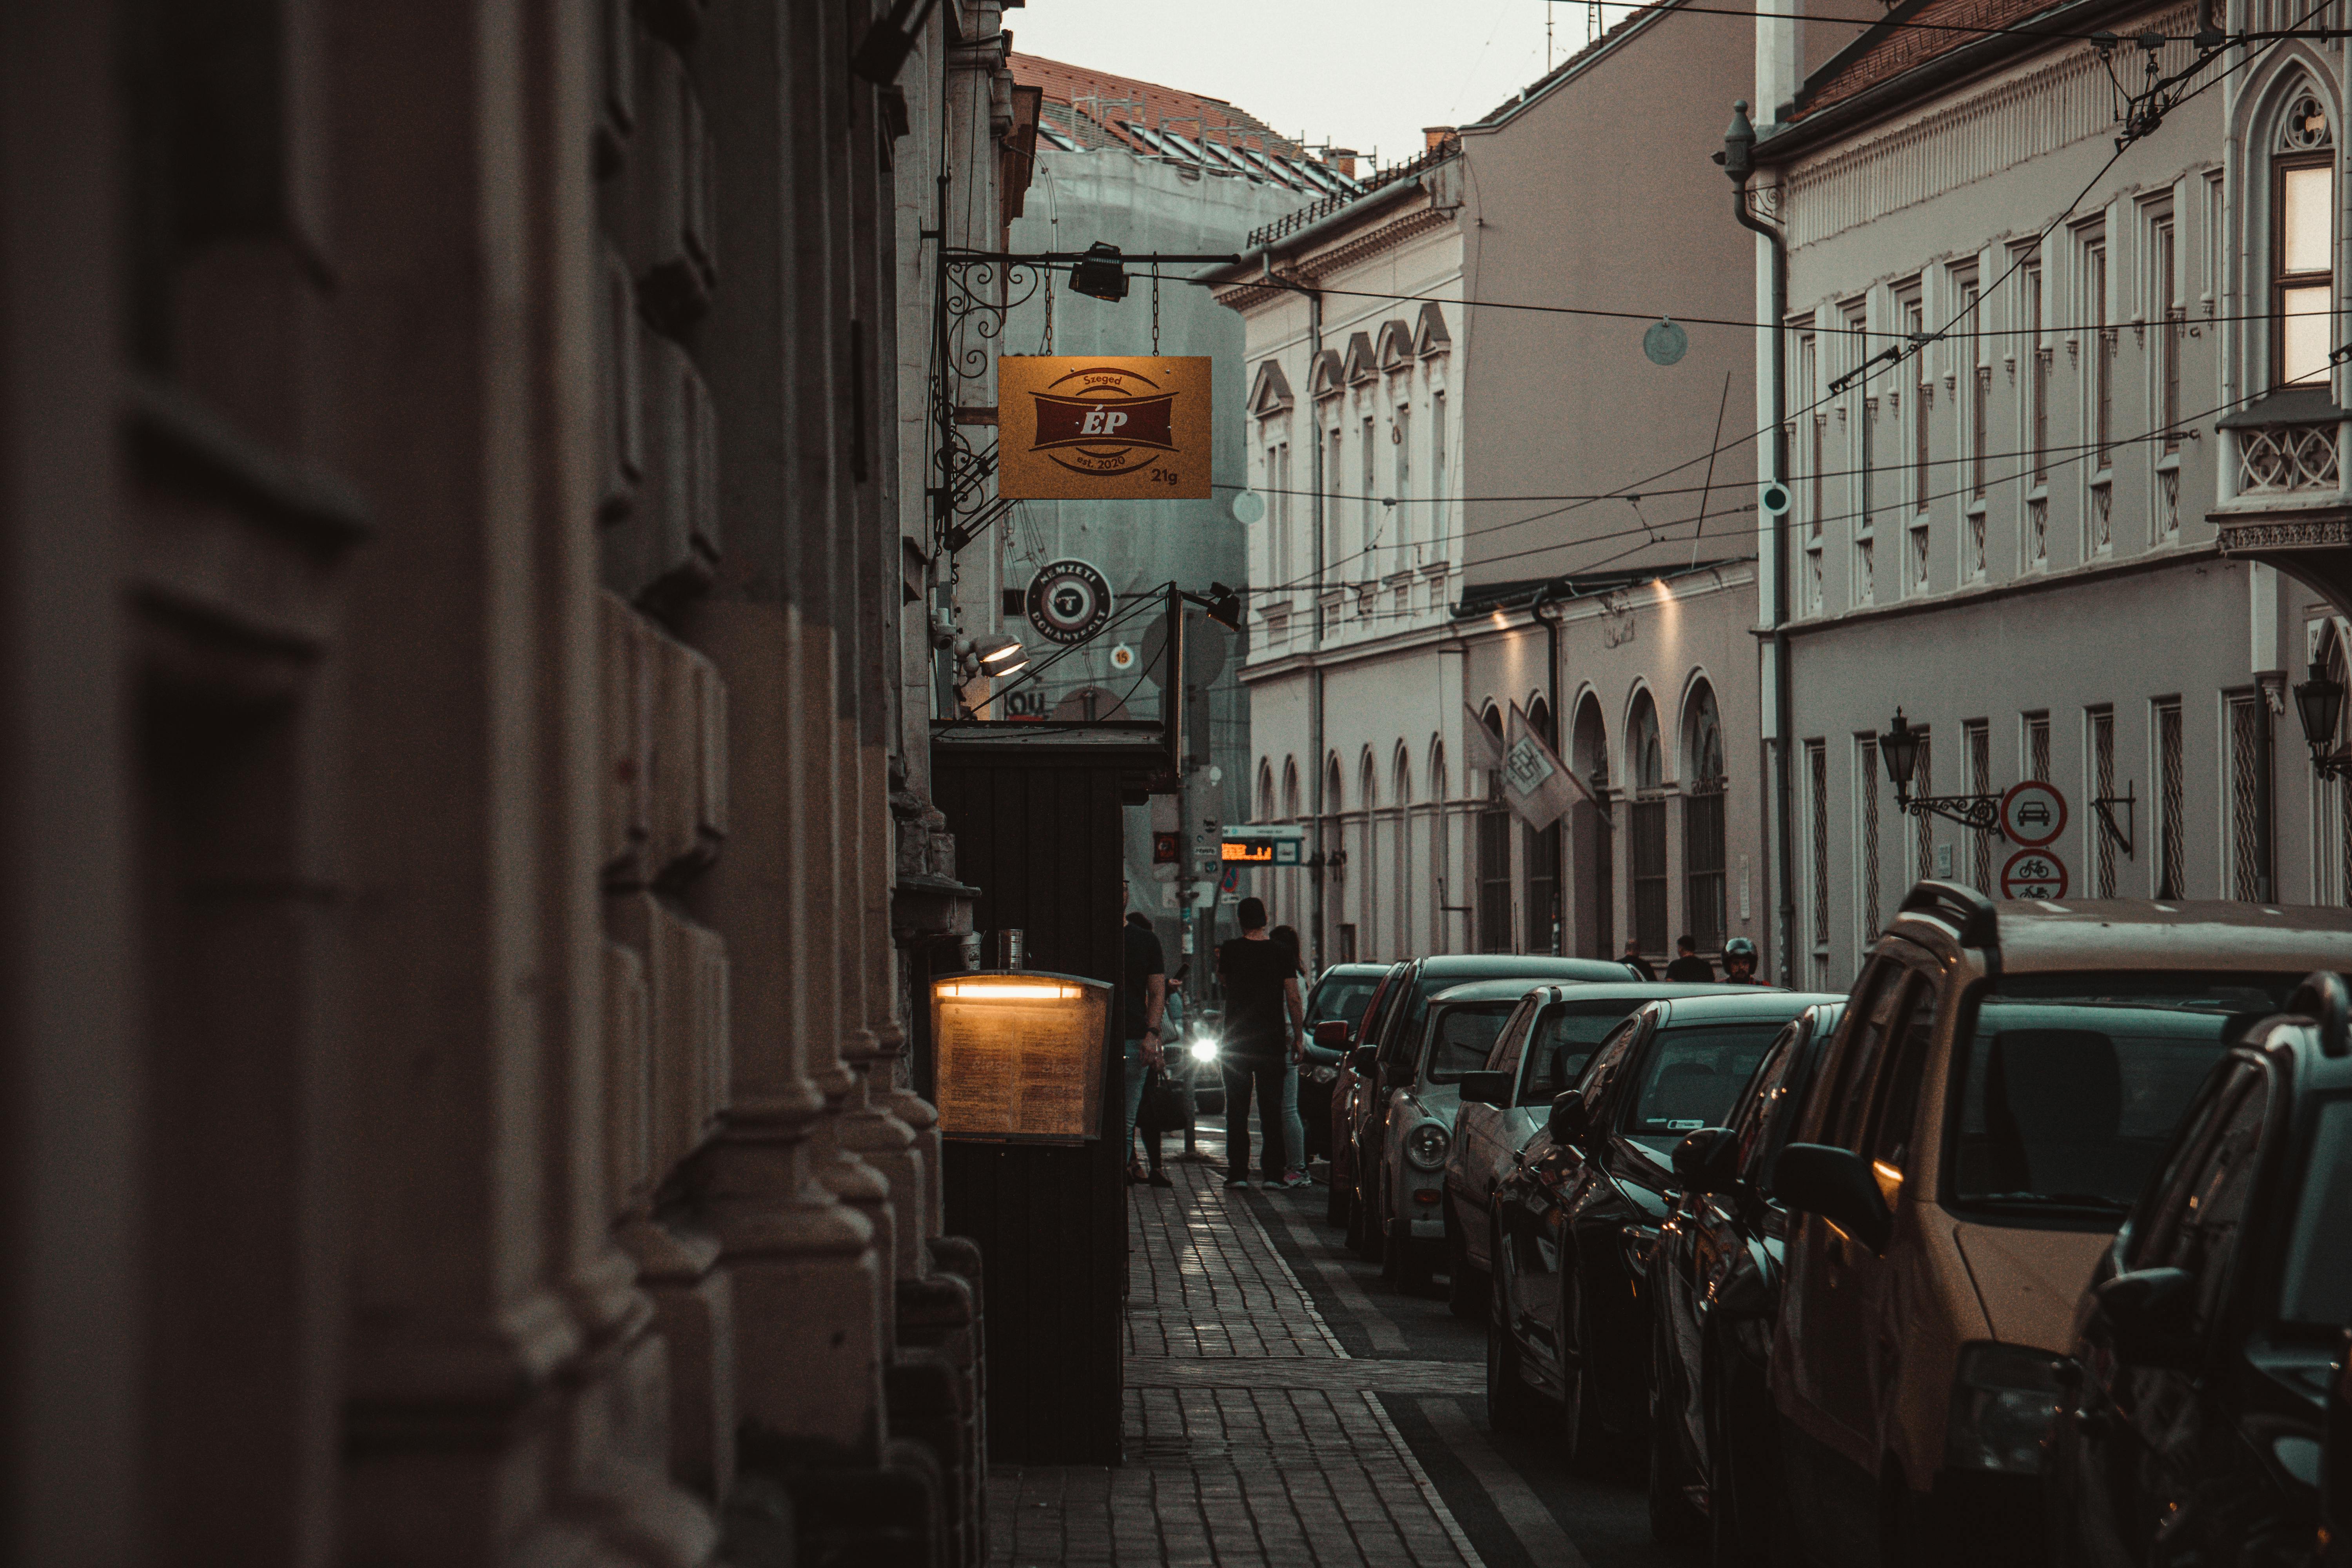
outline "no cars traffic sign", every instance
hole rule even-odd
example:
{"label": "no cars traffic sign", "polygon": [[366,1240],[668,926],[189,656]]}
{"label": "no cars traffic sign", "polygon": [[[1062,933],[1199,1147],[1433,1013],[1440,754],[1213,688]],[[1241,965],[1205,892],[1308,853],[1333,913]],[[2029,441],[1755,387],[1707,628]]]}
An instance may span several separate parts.
{"label": "no cars traffic sign", "polygon": [[2064,898],[2068,886],[2068,873],[2063,861],[2044,848],[2032,847],[2018,850],[2004,865],[2000,880],[2003,899],[2054,900]]}
{"label": "no cars traffic sign", "polygon": [[2002,798],[2000,810],[2000,826],[2006,838],[2027,848],[2038,848],[2054,842],[2063,831],[2068,819],[2068,808],[2063,794],[2055,786],[2043,781],[2027,780],[2012,787]]}

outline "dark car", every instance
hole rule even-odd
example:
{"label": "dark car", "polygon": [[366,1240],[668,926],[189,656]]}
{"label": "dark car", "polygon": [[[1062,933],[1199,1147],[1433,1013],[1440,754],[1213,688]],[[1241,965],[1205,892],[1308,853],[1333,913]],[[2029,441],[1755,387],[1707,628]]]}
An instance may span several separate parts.
{"label": "dark car", "polygon": [[[1348,1244],[1373,1261],[1381,1260],[1387,1230],[1374,1223],[1379,1212],[1373,1204],[1380,1153],[1388,1133],[1389,1089],[1404,1086],[1413,1070],[1430,998],[1438,992],[1474,981],[1524,978],[1530,987],[1542,982],[1622,981],[1638,977],[1620,961],[1509,954],[1451,954],[1411,960],[1391,983],[1394,994],[1383,996],[1377,1015],[1358,1046],[1357,1061],[1362,1077],[1365,1049],[1371,1049],[1370,1075],[1378,1080],[1355,1095],[1347,1133],[1351,1144],[1351,1179],[1346,1224]],[[1442,1222],[1433,1211],[1426,1222],[1416,1222],[1412,1234],[1442,1242]]]}
{"label": "dark car", "polygon": [[1723,1124],[1777,1035],[1797,1014],[1836,996],[1771,991],[1744,991],[1649,1002],[1598,1047],[1576,1087],[1557,1098],[1545,1129],[1528,1142],[1496,1190],[1488,1218],[1493,1281],[1488,1325],[1487,1390],[1490,1421],[1499,1429],[1530,1429],[1549,1405],[1559,1413],[1570,1463],[1590,1468],[1601,1463],[1604,1447],[1646,1427],[1649,1310],[1642,1287],[1675,1183],[1670,1154],[1688,1132]]}
{"label": "dark car", "polygon": [[2166,1563],[2223,1563],[2252,1568],[2313,1563],[2320,1552],[2320,1489],[2329,1398],[2352,1310],[2352,1060],[2344,1034],[2347,993],[2336,975],[2298,990],[2286,1017],[2257,1026],[2215,1067],[2077,1304],[2073,1352],[2055,1367],[2061,1418],[2053,1424],[2045,1487],[2053,1560],[2063,1568]]}
{"label": "dark car", "polygon": [[1833,1003],[1809,1007],[1781,1029],[1726,1127],[1693,1131],[1675,1147],[1672,1159],[1679,1186],[1651,1261],[1647,1291],[1653,1312],[1650,1433],[1650,1509],[1654,1533],[1664,1544],[1682,1544],[1706,1530],[1713,1537],[1716,1563],[1757,1561],[1780,1508],[1768,1372],[1790,1221],[1770,1185],[1771,1168],[1815,1082],[1844,1005]]}
{"label": "dark car", "polygon": [[[1326,967],[1305,999],[1305,1025],[1310,1040],[1316,1037],[1318,1024],[1338,1021],[1348,1026],[1349,1045],[1389,966],[1369,963],[1341,963]],[[1296,1162],[1302,1170],[1316,1154],[1329,1160],[1332,1152],[1331,1112],[1341,1064],[1309,1062],[1301,1069],[1298,1085],[1298,1110],[1304,1125],[1305,1156]]]}
{"label": "dark car", "polygon": [[1543,1126],[1555,1096],[1573,1085],[1600,1042],[1636,1009],[1649,1001],[1677,996],[1725,994],[1718,984],[1635,982],[1539,985],[1526,994],[1521,1011],[1507,1023],[1482,1072],[1465,1075],[1443,1182],[1449,1304],[1457,1316],[1483,1321],[1488,1308],[1487,1224],[1490,1199],[1519,1149]]}
{"label": "dark car", "polygon": [[[1349,1224],[1355,1185],[1353,1130],[1360,1114],[1359,1107],[1370,1097],[1374,1076],[1371,1066],[1374,1051],[1367,1043],[1376,1036],[1389,1009],[1402,994],[1401,982],[1412,966],[1402,961],[1388,967],[1378,982],[1362,1020],[1349,1033],[1344,1045],[1349,1053],[1332,1087],[1329,1112],[1330,1177],[1327,1195],[1327,1223],[1344,1227]],[[1339,1045],[1337,1029],[1331,1031],[1333,1045]]]}

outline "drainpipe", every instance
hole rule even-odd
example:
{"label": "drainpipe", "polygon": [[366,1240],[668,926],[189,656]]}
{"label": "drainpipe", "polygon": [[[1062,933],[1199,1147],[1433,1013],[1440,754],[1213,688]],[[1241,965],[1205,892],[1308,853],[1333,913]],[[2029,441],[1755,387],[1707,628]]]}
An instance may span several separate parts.
{"label": "drainpipe", "polygon": [[[1310,667],[1309,711],[1312,784],[1310,796],[1314,816],[1317,851],[1310,875],[1314,916],[1311,935],[1317,966],[1321,967],[1328,938],[1327,902],[1328,847],[1322,841],[1325,817],[1325,674],[1322,656],[1325,639],[1321,592],[1325,572],[1325,510],[1324,440],[1312,394],[1313,366],[1321,351],[1321,296],[1318,290],[1290,285],[1306,298],[1309,310],[1308,416],[1312,502],[1309,525],[1311,530],[1313,655]],[[1265,272],[1271,278],[1270,263]]]}
{"label": "drainpipe", "polygon": [[[1779,928],[1776,942],[1781,983],[1793,988],[1796,918],[1793,873],[1790,746],[1791,685],[1789,634],[1789,510],[1772,515],[1773,558],[1769,626],[1773,674],[1768,691],[1774,842],[1771,861],[1776,885]],[[1787,245],[1781,230],[1754,216],[1748,205],[1748,184],[1753,174],[1754,133],[1745,100],[1737,101],[1719,161],[1735,185],[1734,216],[1739,225],[1765,237],[1771,249],[1770,309],[1769,471],[1763,477],[1767,484],[1785,486],[1788,453],[1785,423],[1785,321],[1788,310]]]}

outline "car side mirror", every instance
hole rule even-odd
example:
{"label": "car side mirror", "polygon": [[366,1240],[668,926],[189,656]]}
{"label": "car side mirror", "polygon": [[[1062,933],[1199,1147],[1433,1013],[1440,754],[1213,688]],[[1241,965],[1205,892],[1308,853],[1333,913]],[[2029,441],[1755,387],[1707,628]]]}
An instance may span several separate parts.
{"label": "car side mirror", "polygon": [[1512,1091],[1512,1074],[1503,1071],[1474,1070],[1464,1073],[1459,1081],[1460,1100],[1465,1104],[1475,1103],[1498,1107],[1507,1107]]}
{"label": "car side mirror", "polygon": [[1581,1095],[1577,1090],[1563,1091],[1553,1099],[1547,1126],[1548,1134],[1556,1145],[1579,1143],[1590,1129],[1589,1116]]}
{"label": "car side mirror", "polygon": [[2198,1346],[2189,1325],[2196,1277],[2178,1268],[2154,1268],[2120,1273],[2096,1284],[2093,1290],[2098,1311],[2108,1325],[2116,1352],[2126,1360],[2149,1366],[2184,1368],[2194,1363]]}
{"label": "car side mirror", "polygon": [[1728,1128],[1704,1128],[1687,1134],[1674,1150],[1671,1164],[1677,1182],[1688,1194],[1702,1194],[1727,1190],[1736,1173],[1738,1140]]}
{"label": "car side mirror", "polygon": [[1412,1058],[1407,1057],[1391,1062],[1383,1080],[1385,1086],[1392,1089],[1408,1087],[1415,1080],[1415,1065]]}
{"label": "car side mirror", "polygon": [[1868,1162],[1852,1151],[1820,1144],[1792,1143],[1783,1149],[1775,1162],[1771,1186],[1778,1200],[1790,1209],[1818,1215],[1875,1253],[1883,1253],[1892,1232],[1892,1215]]}
{"label": "car side mirror", "polygon": [[1319,1047],[1344,1051],[1349,1047],[1353,1027],[1342,1018],[1320,1021],[1313,1027],[1313,1043]]}
{"label": "car side mirror", "polygon": [[1377,1060],[1377,1047],[1368,1045],[1356,1047],[1350,1055],[1347,1064],[1350,1071],[1360,1077],[1370,1077],[1375,1070]]}

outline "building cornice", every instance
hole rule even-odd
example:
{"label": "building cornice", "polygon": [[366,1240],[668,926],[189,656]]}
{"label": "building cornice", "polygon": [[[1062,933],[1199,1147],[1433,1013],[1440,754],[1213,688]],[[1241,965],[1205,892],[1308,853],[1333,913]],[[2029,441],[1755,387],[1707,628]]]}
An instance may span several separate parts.
{"label": "building cornice", "polygon": [[[1834,615],[1790,622],[1784,630],[1792,638],[1872,624],[1966,608],[2181,568],[2227,563],[2217,544],[2168,548],[2134,558],[2031,574],[1997,584],[1883,605],[1862,606]],[[1759,626],[1751,633],[1759,638],[1773,636],[1771,628]]]}

